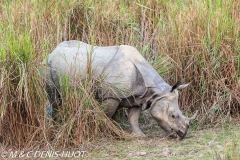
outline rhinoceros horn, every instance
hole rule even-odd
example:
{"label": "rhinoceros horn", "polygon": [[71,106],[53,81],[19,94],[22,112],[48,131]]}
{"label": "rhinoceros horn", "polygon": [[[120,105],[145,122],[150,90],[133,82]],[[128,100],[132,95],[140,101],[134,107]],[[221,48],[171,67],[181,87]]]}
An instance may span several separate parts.
{"label": "rhinoceros horn", "polygon": [[187,118],[186,119],[190,121],[195,119],[197,117],[198,111],[199,110],[197,110],[194,115],[190,118],[185,117]]}

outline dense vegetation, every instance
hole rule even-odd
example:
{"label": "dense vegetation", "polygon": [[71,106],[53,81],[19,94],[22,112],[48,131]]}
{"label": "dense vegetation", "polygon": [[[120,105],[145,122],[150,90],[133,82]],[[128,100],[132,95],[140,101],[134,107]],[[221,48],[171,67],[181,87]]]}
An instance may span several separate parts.
{"label": "dense vegetation", "polygon": [[46,95],[43,89],[44,85],[39,77],[39,66],[44,57],[52,51],[57,44],[64,40],[75,39],[96,45],[115,45],[126,44],[135,46],[164,78],[168,83],[172,84],[179,80],[185,83],[191,82],[191,86],[181,93],[179,105],[184,112],[190,114],[196,110],[200,110],[201,114],[198,122],[202,125],[211,123],[216,124],[227,118],[239,117],[240,108],[240,36],[239,32],[240,20],[240,2],[236,0],[225,1],[221,0],[138,0],[134,1],[124,0],[84,0],[80,1],[74,0],[54,0],[50,1],[42,0],[26,1],[22,0],[14,1],[1,1],[0,8],[0,60],[0,142],[9,145],[26,146],[52,144],[68,146],[73,145],[78,145],[101,136],[111,135],[121,137],[125,134],[110,121],[105,119],[105,116],[100,109],[100,105],[95,101],[90,91],[94,82],[84,83],[80,91],[73,90],[64,95],[63,108],[59,115],[61,120],[55,127],[47,125],[44,109],[46,105]]}

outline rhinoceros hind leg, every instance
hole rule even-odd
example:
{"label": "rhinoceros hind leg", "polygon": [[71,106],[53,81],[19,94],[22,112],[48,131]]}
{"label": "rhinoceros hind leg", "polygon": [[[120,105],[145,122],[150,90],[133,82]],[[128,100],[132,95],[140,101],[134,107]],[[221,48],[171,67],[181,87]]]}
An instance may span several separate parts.
{"label": "rhinoceros hind leg", "polygon": [[111,99],[106,99],[101,103],[103,103],[105,108],[104,111],[106,115],[110,118],[112,118],[112,117],[116,111],[119,105],[120,101],[117,99],[109,98]]}
{"label": "rhinoceros hind leg", "polygon": [[146,135],[140,130],[138,120],[141,112],[141,108],[139,107],[132,107],[134,108],[130,108],[129,113],[129,119],[132,130],[132,135],[139,137],[145,137]]}
{"label": "rhinoceros hind leg", "polygon": [[54,88],[47,87],[47,91],[48,95],[49,104],[46,108],[47,113],[49,117],[53,118],[53,120],[56,120],[56,115],[58,110],[58,106],[62,105],[61,104],[61,98],[59,92],[58,93],[57,89],[52,89]]}

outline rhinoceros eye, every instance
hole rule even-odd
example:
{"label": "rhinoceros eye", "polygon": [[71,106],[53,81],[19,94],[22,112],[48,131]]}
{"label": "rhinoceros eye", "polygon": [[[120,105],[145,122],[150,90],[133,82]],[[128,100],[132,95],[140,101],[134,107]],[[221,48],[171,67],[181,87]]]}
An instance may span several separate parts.
{"label": "rhinoceros eye", "polygon": [[178,117],[178,114],[174,113],[173,112],[172,117],[174,119]]}

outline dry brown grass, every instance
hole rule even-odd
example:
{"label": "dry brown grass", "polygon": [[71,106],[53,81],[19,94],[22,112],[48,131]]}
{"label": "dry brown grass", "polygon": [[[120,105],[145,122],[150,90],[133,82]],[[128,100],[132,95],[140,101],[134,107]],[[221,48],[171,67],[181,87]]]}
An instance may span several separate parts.
{"label": "dry brown grass", "polygon": [[[191,87],[186,91],[181,94],[180,103],[182,109],[187,112],[192,112],[197,109],[200,110],[202,115],[214,114],[214,116],[203,119],[201,123],[209,123],[208,119],[213,123],[219,123],[219,115],[238,116],[239,110],[239,98],[240,94],[239,89],[239,69],[240,64],[239,53],[239,27],[240,21],[239,6],[239,2],[235,0],[229,1],[202,1],[198,2],[188,1],[160,2],[154,1],[130,2],[124,1],[95,3],[80,5],[74,8],[69,20],[70,35],[71,39],[80,39],[84,41],[90,42],[94,41],[97,45],[105,45],[126,44],[135,46],[153,64],[155,68],[161,70],[164,63],[158,63],[159,56],[171,61],[172,65],[166,77],[168,82],[172,84],[178,80],[185,82],[191,82]],[[93,36],[93,40],[88,38]],[[85,5],[89,5],[88,9]]]}
{"label": "dry brown grass", "polygon": [[[75,89],[71,90],[67,88],[63,96],[63,102],[58,115],[58,122],[53,125],[45,113],[47,102],[46,94],[44,90],[45,82],[43,82],[39,73],[40,63],[43,59],[62,39],[66,27],[64,25],[65,22],[64,17],[72,7],[73,2],[64,4],[60,1],[49,2],[51,3],[34,1],[30,2],[20,1],[12,2],[4,2],[1,6],[1,25],[0,30],[2,34],[1,62],[0,61],[1,69],[1,87],[0,102],[1,106],[0,111],[1,115],[0,124],[0,143],[9,146],[13,146],[19,148],[27,148],[48,146],[49,147],[77,147],[83,144],[101,137],[118,138],[122,138],[128,135],[112,121],[106,117],[102,110],[100,105],[95,99],[92,92],[93,81],[88,82],[78,90]],[[63,12],[65,6],[67,10]]]}

